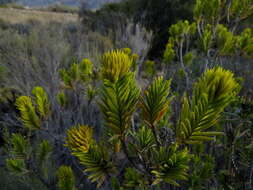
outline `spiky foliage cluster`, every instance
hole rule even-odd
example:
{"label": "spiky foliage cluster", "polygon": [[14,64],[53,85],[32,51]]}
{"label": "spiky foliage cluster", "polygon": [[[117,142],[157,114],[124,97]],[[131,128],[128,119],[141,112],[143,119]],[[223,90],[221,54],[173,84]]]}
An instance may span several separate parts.
{"label": "spiky foliage cluster", "polygon": [[84,59],[79,63],[75,63],[71,65],[69,69],[61,69],[60,72],[60,76],[64,84],[64,87],[76,90],[77,87],[79,83],[85,83],[91,79],[92,78],[93,70],[93,63],[88,59]]}
{"label": "spiky foliage cluster", "polygon": [[218,132],[206,131],[217,123],[224,109],[233,99],[238,89],[238,84],[235,80],[232,73],[223,69],[218,67],[207,71],[199,80],[194,87],[192,99],[190,102],[185,96],[183,99],[182,112],[181,110],[180,120],[177,127],[177,138],[178,142],[183,143],[200,143],[206,140],[213,140],[213,136],[219,135],[222,133]]}
{"label": "spiky foliage cluster", "polygon": [[98,187],[102,185],[107,178],[110,173],[114,171],[114,167],[111,161],[110,163],[110,158],[108,153],[105,147],[101,145],[96,144],[92,137],[93,133],[92,134],[92,129],[86,126],[78,126],[68,130],[66,144],[73,152],[73,156],[74,155],[79,159],[80,163],[84,165],[85,166],[85,170],[83,171],[90,173],[89,177],[88,178],[93,182],[98,182]]}
{"label": "spiky foliage cluster", "polygon": [[71,168],[67,166],[62,166],[58,169],[57,173],[58,181],[57,187],[58,185],[59,190],[73,190],[77,189],[75,187],[75,179],[74,174]]}
{"label": "spiky foliage cluster", "polygon": [[133,168],[126,168],[124,176],[124,182],[123,186],[127,189],[131,189],[136,188],[144,189],[144,190],[148,188],[146,188],[148,184],[149,183],[145,180],[144,176],[135,169]]}
{"label": "spiky foliage cluster", "polygon": [[[222,133],[219,132],[212,132],[206,131],[211,127],[217,124],[219,118],[224,109],[233,99],[237,93],[238,85],[231,72],[218,68],[207,70],[194,85],[192,99],[190,100],[185,96],[177,126],[164,126],[162,130],[171,131],[175,128],[176,140],[172,140],[169,144],[162,136],[160,124],[170,112],[170,103],[172,99],[170,95],[170,80],[166,80],[161,77],[157,77],[146,89],[142,95],[136,83],[135,75],[131,70],[131,64],[125,64],[128,55],[122,52],[117,51],[107,53],[102,62],[103,84],[100,96],[101,100],[99,105],[104,118],[105,134],[99,143],[92,139],[89,127],[81,127],[70,129],[67,134],[67,145],[85,168],[89,175],[89,179],[93,182],[97,182],[99,187],[104,184],[105,180],[110,181],[112,186],[116,189],[129,189],[137,187],[141,189],[148,189],[152,186],[168,184],[179,186],[181,181],[188,179],[189,162],[191,159],[191,153],[186,144],[201,142],[205,140],[213,140],[213,137]],[[134,119],[134,114],[139,115],[137,123]],[[135,112],[139,107],[141,112]],[[124,177],[120,178],[123,172],[125,173]]]}
{"label": "spiky foliage cluster", "polygon": [[136,108],[136,104],[137,104],[140,92],[139,88],[137,87],[132,73],[129,73],[114,83],[108,80],[105,80],[102,90],[102,96],[100,106],[106,123],[104,124],[116,135],[122,137],[125,135],[126,131],[131,125],[131,117]]}
{"label": "spiky foliage cluster", "polygon": [[24,96],[22,96],[18,98],[16,102],[16,105],[19,110],[21,114],[21,117],[20,117],[25,127],[32,129],[39,129],[41,124],[40,121],[40,120],[35,110],[35,108],[30,97]]}
{"label": "spiky foliage cluster", "polygon": [[[9,158],[6,159],[6,166],[8,170],[12,175],[20,177],[24,179],[28,179],[30,174],[37,176],[40,175],[45,180],[47,180],[50,174],[50,170],[49,167],[51,167],[50,162],[51,157],[53,149],[49,142],[45,140],[44,140],[38,144],[36,148],[33,148],[33,147],[30,141],[29,137],[25,137],[20,134],[12,134],[10,139],[9,152]],[[38,168],[37,168],[32,164],[36,164]]]}
{"label": "spiky foliage cluster", "polygon": [[[54,170],[52,155],[53,151],[53,147],[51,145],[48,140],[43,140],[34,148],[31,144],[30,140],[24,137],[20,134],[12,134],[10,141],[9,153],[9,158],[6,159],[6,167],[9,173],[24,182],[28,184],[30,180],[34,180],[37,178],[38,182],[40,182],[43,186],[47,187],[54,186],[52,179],[55,177]],[[66,166],[61,166],[57,172],[58,182],[58,186],[60,190],[75,190],[75,178],[71,169]]]}
{"label": "spiky foliage cluster", "polygon": [[42,118],[46,118],[49,115],[50,111],[50,104],[47,93],[46,93],[42,87],[35,87],[32,92],[32,93],[35,97],[35,101],[37,106],[37,109],[39,113]]}
{"label": "spiky foliage cluster", "polygon": [[141,105],[143,116],[144,121],[148,126],[153,127],[157,124],[168,110],[170,102],[168,98],[170,91],[170,81],[167,81],[162,78],[164,77],[157,77],[147,90],[145,90],[144,95],[141,99]]}
{"label": "spiky foliage cluster", "polygon": [[97,182],[97,187],[99,187],[109,179],[110,175],[115,173],[115,167],[108,152],[107,147],[101,145],[93,144],[86,153],[84,152],[78,152],[74,153],[75,156],[79,158],[80,163],[85,166],[85,168],[84,172],[90,173],[89,174],[88,179],[90,179],[93,183]]}
{"label": "spiky foliage cluster", "polygon": [[[96,97],[97,93],[96,85],[97,81],[100,77],[100,73],[98,73],[95,68],[94,70],[93,64],[90,60],[85,58],[81,61],[77,63],[75,62],[71,64],[68,68],[60,69],[59,74],[61,78],[61,91],[57,94],[56,98],[58,103],[62,109],[63,111],[68,110],[68,108],[72,108],[77,109],[80,107],[84,107],[84,103],[83,99],[87,100],[88,106],[89,106]],[[86,110],[87,109],[80,108],[80,111],[82,110]]]}
{"label": "spiky foliage cluster", "polygon": [[175,57],[175,52],[174,48],[173,43],[167,43],[166,48],[164,52],[164,56],[163,54],[164,60],[166,63],[170,63]]}
{"label": "spiky foliage cluster", "polygon": [[31,147],[30,146],[29,141],[26,139],[20,134],[12,134],[10,141],[12,148],[11,153],[14,157],[18,158],[23,159],[27,158],[29,156]]}
{"label": "spiky foliage cluster", "polygon": [[138,131],[132,134],[133,135],[134,143],[131,144],[132,148],[136,151],[142,153],[144,153],[151,149],[153,147],[154,147],[156,142],[155,141],[154,135],[150,127],[142,126]]}
{"label": "spiky foliage cluster", "polygon": [[171,184],[176,186],[180,185],[176,182],[179,180],[187,180],[188,175],[187,172],[189,168],[188,163],[190,159],[187,149],[182,150],[178,150],[176,145],[172,145],[174,146],[166,147],[160,147],[158,151],[157,149],[154,154],[154,158],[155,164],[154,168],[151,172],[155,175],[155,179],[153,183],[153,184],[157,184],[163,182]]}
{"label": "spiky foliage cluster", "polygon": [[6,161],[6,166],[9,171],[13,174],[17,176],[21,176],[27,174],[28,172],[27,167],[25,163],[25,160],[29,159],[31,155],[31,147],[29,141],[26,139],[20,134],[12,134],[10,141],[10,158],[7,158]]}
{"label": "spiky foliage cluster", "polygon": [[117,51],[112,51],[108,53],[106,53],[102,56],[101,65],[102,63],[101,71],[104,79],[106,79],[112,82],[113,83],[118,80],[122,78],[122,76],[123,76],[129,72],[132,65],[132,60],[125,52],[120,50],[115,50]]}
{"label": "spiky foliage cluster", "polygon": [[[32,183],[35,181],[39,182],[40,185],[49,188],[53,188],[56,169],[53,157],[53,147],[50,141],[38,139],[34,140],[34,134],[38,134],[42,131],[48,129],[46,124],[51,114],[51,104],[49,100],[48,95],[42,87],[35,87],[32,91],[32,97],[28,96],[20,96],[16,101],[16,105],[19,111],[21,116],[20,118],[26,130],[24,130],[22,135],[17,133],[12,135],[6,134],[9,138],[9,145],[6,147],[8,152],[8,157],[6,160],[6,167],[10,174],[14,176],[19,177],[17,179],[27,184]],[[59,189],[64,190],[75,190],[75,181],[73,173],[71,169],[67,167],[61,167],[57,173],[58,179],[58,185]]]}
{"label": "spiky foliage cluster", "polygon": [[169,32],[173,38],[172,42],[176,42],[174,43],[178,44],[185,40],[185,37],[188,36],[194,35],[196,31],[196,25],[193,21],[193,23],[188,22],[190,21],[184,20],[186,21],[180,21],[176,24],[175,24],[170,27]]}
{"label": "spiky foliage cluster", "polygon": [[68,130],[66,142],[68,147],[70,147],[72,150],[77,151],[87,152],[88,151],[93,139],[92,134],[93,136],[93,130],[87,126],[79,126]]}
{"label": "spiky foliage cluster", "polygon": [[46,179],[50,178],[49,177],[50,168],[49,170],[50,164],[50,160],[53,152],[53,148],[47,140],[42,140],[44,141],[40,142],[37,148],[36,153],[36,161],[38,165],[39,169],[39,170],[44,178]]}
{"label": "spiky foliage cluster", "polygon": [[127,130],[130,126],[131,121],[131,117],[134,111],[139,98],[140,90],[137,86],[134,77],[134,73],[130,72],[131,66],[131,61],[128,55],[123,52],[119,51],[111,52],[107,53],[103,56],[102,67],[102,71],[104,79],[101,95],[102,95],[100,105],[101,110],[104,116],[105,121],[105,125],[116,135],[123,138]]}
{"label": "spiky foliage cluster", "polygon": [[[213,157],[209,155],[205,155],[201,156],[197,155],[193,155],[191,162],[192,162],[191,167],[192,167],[191,169],[192,171],[188,181],[189,187],[192,189],[204,189],[205,187],[205,183],[207,182],[211,182],[212,178],[214,175],[215,161]],[[194,167],[194,166],[198,166],[199,167]]]}
{"label": "spiky foliage cluster", "polygon": [[28,170],[25,168],[25,164],[24,160],[20,159],[13,159],[9,158],[11,159],[6,159],[6,166],[9,171],[16,176],[22,176],[26,174],[27,174]]}
{"label": "spiky foliage cluster", "polygon": [[47,94],[42,87],[35,87],[32,92],[34,96],[34,102],[31,97],[27,96],[21,96],[16,100],[16,104],[17,108],[20,112],[21,117],[20,118],[24,125],[26,127],[33,130],[40,129],[42,122],[49,116],[50,112],[50,104],[49,99]]}
{"label": "spiky foliage cluster", "polygon": [[157,77],[151,85],[145,90],[144,95],[140,97],[140,107],[142,111],[142,115],[144,123],[149,127],[150,127],[156,140],[157,145],[159,145],[159,139],[158,139],[156,126],[157,124],[164,116],[168,111],[170,102],[171,99],[168,98],[170,91],[170,81],[167,81],[162,78],[164,77]]}
{"label": "spiky foliage cluster", "polygon": [[87,81],[90,80],[91,77],[93,73],[93,63],[88,59],[83,59],[81,62],[79,67],[81,72],[80,76],[83,81]]}
{"label": "spiky foliage cluster", "polygon": [[58,103],[61,107],[65,107],[67,104],[67,98],[64,92],[59,92],[56,97]]}

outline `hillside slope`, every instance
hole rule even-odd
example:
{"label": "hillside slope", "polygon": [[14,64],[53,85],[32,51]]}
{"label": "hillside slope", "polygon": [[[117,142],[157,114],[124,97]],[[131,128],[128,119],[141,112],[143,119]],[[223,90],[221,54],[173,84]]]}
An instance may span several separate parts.
{"label": "hillside slope", "polygon": [[89,8],[95,9],[93,8],[99,8],[102,4],[110,2],[116,2],[120,0],[18,0],[18,4],[19,3],[25,6],[48,6],[54,4],[60,3],[61,4],[72,6],[78,6],[82,3],[84,2],[88,4]]}
{"label": "hillside slope", "polygon": [[0,19],[1,19],[10,23],[14,24],[21,23],[25,23],[31,20],[35,20],[39,21],[43,23],[54,22],[52,21],[59,22],[63,23],[62,22],[66,23],[79,21],[78,20],[78,16],[77,14],[65,13],[60,13],[43,11],[28,9],[20,10],[22,9],[4,8],[0,8]]}

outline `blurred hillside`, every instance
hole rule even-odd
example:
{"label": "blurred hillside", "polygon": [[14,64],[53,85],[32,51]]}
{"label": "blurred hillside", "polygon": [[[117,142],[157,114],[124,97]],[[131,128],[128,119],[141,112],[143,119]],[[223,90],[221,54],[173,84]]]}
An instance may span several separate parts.
{"label": "blurred hillside", "polygon": [[32,20],[40,21],[41,23],[56,22],[67,23],[71,22],[75,22],[78,20],[78,16],[77,14],[65,13],[58,13],[50,11],[44,11],[28,9],[21,9],[5,8],[1,8],[1,10],[0,10],[2,14],[0,14],[0,19],[2,19],[4,21],[14,24],[22,23],[26,23]]}
{"label": "blurred hillside", "polygon": [[18,0],[18,4],[19,3],[25,6],[37,7],[38,6],[48,6],[54,4],[61,4],[71,6],[78,6],[82,3],[87,3],[88,7],[92,9],[94,9],[98,8],[105,3],[112,2],[116,2],[121,0]]}

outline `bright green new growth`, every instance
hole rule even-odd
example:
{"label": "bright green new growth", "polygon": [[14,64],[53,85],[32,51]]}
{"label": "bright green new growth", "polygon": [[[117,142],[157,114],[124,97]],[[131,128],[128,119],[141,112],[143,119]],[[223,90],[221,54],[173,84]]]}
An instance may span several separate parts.
{"label": "bright green new growth", "polygon": [[112,51],[108,53],[105,53],[102,57],[101,64],[102,64],[101,68],[101,72],[103,76],[103,78],[108,80],[113,83],[121,79],[125,74],[129,73],[133,61],[125,52],[120,50],[115,50],[117,51]]}
{"label": "bright green new growth", "polygon": [[73,151],[77,152],[79,151],[84,152],[88,152],[88,151],[90,147],[93,143],[93,130],[87,126],[76,126],[78,127],[74,127],[68,130],[67,135],[66,141],[66,145],[72,149]]}
{"label": "bright green new growth", "polygon": [[20,111],[21,117],[21,121],[23,122],[24,126],[32,130],[40,129],[43,121],[45,119],[49,116],[50,112],[50,104],[47,93],[46,93],[42,87],[35,87],[32,92],[34,96],[34,104],[31,97],[27,96],[22,96],[17,99],[16,102],[17,109]]}
{"label": "bright green new growth", "polygon": [[234,49],[234,36],[232,32],[231,32],[227,30],[229,29],[222,25],[218,25],[216,29],[217,31],[217,44],[219,49],[219,53],[222,55],[228,55],[233,53]]}
{"label": "bright green new growth", "polygon": [[58,181],[57,185],[59,189],[60,190],[73,190],[77,189],[75,187],[75,178],[73,172],[71,168],[67,166],[62,166],[58,169],[57,173]]}
{"label": "bright green new growth", "polygon": [[26,96],[22,96],[17,99],[16,104],[17,107],[20,112],[21,116],[20,118],[24,125],[26,127],[30,129],[39,129],[41,124],[41,122],[38,115],[37,114],[35,110],[35,108],[30,97]]}
{"label": "bright green new growth", "polygon": [[60,76],[64,84],[64,87],[67,88],[76,90],[76,85],[78,85],[78,83],[85,83],[89,81],[91,79],[93,70],[93,63],[88,59],[83,59],[80,63],[76,63],[72,64],[69,70],[65,69],[61,69],[60,72]]}
{"label": "bright green new growth", "polygon": [[61,78],[63,81],[66,88],[74,88],[75,83],[80,79],[80,75],[79,68],[77,64],[72,64],[70,69],[69,71],[65,69],[60,70],[60,74]]}
{"label": "bright green new growth", "polygon": [[201,40],[201,46],[203,50],[205,53],[206,54],[207,54],[209,49],[212,45],[213,41],[212,43],[212,35],[211,26],[209,25],[207,25],[203,32]]}
{"label": "bright green new growth", "polygon": [[177,141],[180,143],[185,143],[190,144],[195,143],[199,143],[206,140],[213,140],[215,135],[223,134],[219,132],[205,131],[214,126],[218,121],[225,107],[235,98],[239,85],[235,80],[232,73],[221,68],[217,67],[206,71],[195,85],[193,91],[192,101],[190,101],[184,96],[183,101],[182,110],[180,116],[180,120],[177,127]]}
{"label": "bright green new growth", "polygon": [[35,101],[37,106],[37,109],[39,113],[41,118],[45,118],[49,115],[50,111],[50,104],[47,93],[46,93],[42,87],[35,87],[32,92],[32,93],[35,97]]}
{"label": "bright green new growth", "polygon": [[90,173],[89,177],[88,178],[93,182],[97,181],[98,183],[98,187],[102,185],[102,184],[106,179],[109,173],[110,173],[114,170],[114,166],[112,164],[109,160],[108,153],[105,148],[101,145],[97,145],[92,136],[94,134],[93,133],[92,129],[87,126],[77,126],[79,127],[74,127],[68,130],[67,135],[66,146],[70,148],[73,152],[72,154],[76,156],[79,160],[81,164],[82,164],[87,168],[83,171]]}
{"label": "bright green new growth", "polygon": [[172,25],[169,30],[171,37],[173,37],[172,43],[173,42],[179,44],[183,42],[186,36],[191,36],[195,34],[196,32],[196,23],[188,23],[190,22],[186,20],[184,21],[180,21],[176,24]]}
{"label": "bright green new growth", "polygon": [[167,63],[169,63],[174,59],[175,55],[174,45],[171,43],[167,43],[166,48],[164,54],[163,58],[164,56],[164,61]]}
{"label": "bright green new growth", "polygon": [[80,67],[81,74],[80,74],[83,81],[87,81],[90,80],[91,75],[92,77],[93,67],[93,63],[88,59],[83,59],[80,64],[79,69]]}

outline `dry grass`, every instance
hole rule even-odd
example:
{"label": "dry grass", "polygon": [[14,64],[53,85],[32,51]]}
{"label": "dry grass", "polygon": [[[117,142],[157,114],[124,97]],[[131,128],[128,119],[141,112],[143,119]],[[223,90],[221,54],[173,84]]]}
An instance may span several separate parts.
{"label": "dry grass", "polygon": [[63,22],[67,23],[70,22],[74,22],[78,21],[78,16],[77,14],[67,13],[62,13],[50,12],[35,10],[27,9],[21,10],[23,9],[4,8],[0,8],[0,19],[7,21],[14,24],[17,23],[25,23],[31,20],[35,20],[39,21],[43,23],[47,23],[53,21]]}

